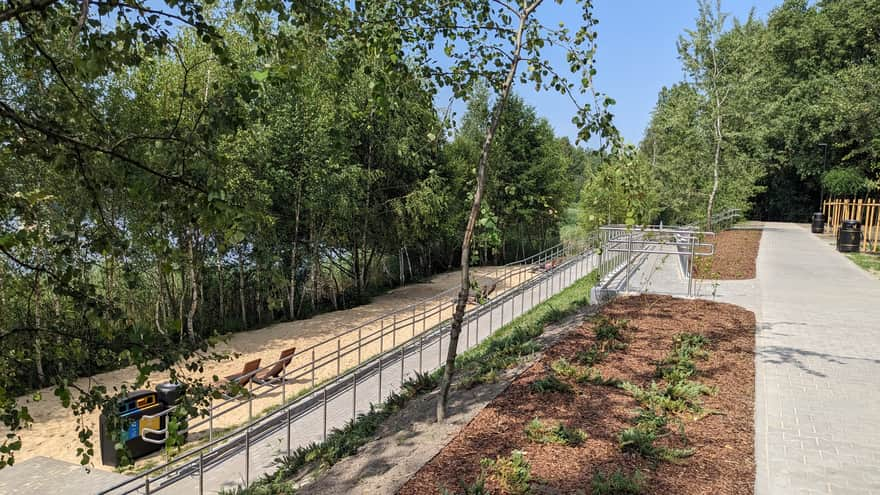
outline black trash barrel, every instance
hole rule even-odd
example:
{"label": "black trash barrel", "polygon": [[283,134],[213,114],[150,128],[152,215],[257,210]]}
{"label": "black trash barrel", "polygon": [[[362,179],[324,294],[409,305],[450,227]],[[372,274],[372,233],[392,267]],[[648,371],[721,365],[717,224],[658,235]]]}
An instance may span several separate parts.
{"label": "black trash barrel", "polygon": [[159,400],[163,402],[166,406],[166,408],[175,405],[182,395],[183,390],[181,384],[170,382],[165,382],[157,385],[156,390]]}
{"label": "black trash barrel", "polygon": [[[163,444],[157,444],[144,441],[140,434],[144,428],[159,430],[165,427],[164,417],[156,418],[143,418],[148,415],[155,415],[166,409],[165,405],[159,400],[156,392],[148,390],[138,390],[130,393],[120,401],[117,412],[122,421],[122,427],[120,440],[124,443],[133,459],[139,458],[163,448]],[[109,428],[109,419],[107,414],[101,414],[99,421],[99,427],[102,461],[103,465],[114,466],[118,465],[119,461],[113,440],[110,435]],[[150,439],[161,440],[162,435],[148,435]]]}
{"label": "black trash barrel", "polygon": [[859,252],[862,234],[860,222],[856,220],[844,220],[838,232],[837,241],[837,250],[840,252]]}
{"label": "black trash barrel", "polygon": [[825,217],[824,213],[820,212],[815,212],[812,217],[812,225],[811,229],[812,233],[817,233],[819,234],[824,233]]}
{"label": "black trash barrel", "polygon": [[[169,382],[165,382],[157,385],[156,390],[159,400],[165,405],[165,409],[171,408],[178,403],[184,392],[183,386],[179,383]],[[188,425],[188,418],[181,418],[179,428],[184,430]],[[184,432],[182,436],[183,443],[187,440],[188,432]]]}

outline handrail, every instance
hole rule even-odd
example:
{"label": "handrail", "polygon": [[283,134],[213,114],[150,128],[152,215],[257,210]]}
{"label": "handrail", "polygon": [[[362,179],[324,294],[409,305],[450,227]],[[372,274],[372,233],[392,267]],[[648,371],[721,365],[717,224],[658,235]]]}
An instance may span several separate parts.
{"label": "handrail", "polygon": [[[191,472],[197,457],[201,469],[202,456],[206,453],[217,453],[222,451],[214,448],[226,443],[225,452],[244,441],[247,446],[248,436],[253,432],[260,434],[272,428],[275,422],[283,419],[285,414],[290,422],[290,411],[317,399],[319,391],[323,393],[326,404],[328,390],[345,382],[353,376],[357,381],[358,372],[379,365],[379,370],[383,359],[400,354],[402,359],[409,346],[414,353],[415,345],[412,339],[402,341],[391,348],[369,357],[356,366],[326,381],[321,387],[295,401],[287,403],[277,410],[239,427],[216,439],[209,439],[207,444],[183,453],[165,464],[148,469],[129,479],[105,489],[100,493],[108,493],[129,486],[142,480],[143,484],[128,488],[127,494],[146,486],[149,492],[149,476],[163,470],[173,469],[175,473]],[[504,305],[518,295],[522,295],[528,290],[551,281],[559,274],[568,273],[562,271],[570,269],[582,260],[587,260],[596,250],[586,250],[577,254],[575,258],[566,260],[555,267],[528,279],[517,286],[500,294],[485,304],[479,305],[466,312],[466,321],[472,321],[499,307],[503,309]],[[441,338],[449,328],[449,319],[433,326],[430,330],[420,333],[419,345],[423,345],[425,339]],[[149,433],[162,433],[153,430]],[[378,338],[385,338],[384,333]],[[559,250],[553,252],[558,254]]]}
{"label": "handrail", "polygon": [[[344,354],[340,343],[336,349],[312,358],[296,368],[288,370],[286,364],[278,381],[283,384],[259,383],[255,386],[249,381],[248,402],[242,402],[236,397],[226,397],[226,400],[210,406],[208,414],[200,416],[201,419],[190,423],[182,433],[197,429],[206,425],[210,428],[214,420],[248,404],[255,399],[263,398],[274,392],[288,381],[299,379],[349,355],[376,341],[380,341],[380,351],[386,337],[391,333],[395,339],[398,331],[401,327],[409,327],[434,316],[441,316],[443,311],[452,308],[454,304],[448,305],[442,301],[460,290],[454,287],[354,326],[346,331],[302,349],[298,349],[293,355],[273,361],[235,380],[251,377],[270,369],[284,361],[291,363],[319,348],[337,342],[379,322],[380,328],[366,335],[359,335],[357,339],[345,344],[345,348],[353,347]],[[565,244],[559,243],[530,256],[507,263],[500,268],[535,264],[564,255]],[[143,440],[152,443],[164,443],[167,438],[167,427],[158,430],[144,429],[141,435]],[[503,282],[528,272],[521,268],[505,274],[498,281]],[[168,416],[175,409],[172,407],[148,417],[157,418]],[[418,321],[412,312],[418,307],[427,308],[420,313]],[[166,435],[161,439],[147,438],[147,434],[156,435]],[[393,323],[387,327],[381,323],[390,318]],[[291,378],[290,375],[301,371],[304,373]],[[402,319],[397,320],[396,316],[406,313]],[[213,432],[209,431],[209,437],[213,436]]]}

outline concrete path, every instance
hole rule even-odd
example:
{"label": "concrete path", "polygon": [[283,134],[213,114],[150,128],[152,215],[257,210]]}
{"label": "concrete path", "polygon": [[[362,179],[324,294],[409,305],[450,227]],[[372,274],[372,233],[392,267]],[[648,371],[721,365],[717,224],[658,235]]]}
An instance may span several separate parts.
{"label": "concrete path", "polygon": [[768,224],[765,228],[758,257],[758,277],[761,301],[756,358],[756,452],[757,469],[756,494],[880,494],[880,281],[868,274],[802,226],[789,224]]}
{"label": "concrete path", "polygon": [[[756,346],[756,494],[880,494],[880,281],[855,265],[802,225],[769,222],[764,228],[757,263],[757,279],[744,281],[698,282],[694,291],[697,297],[740,305],[755,312],[758,323]],[[688,285],[674,257],[651,256],[630,280],[635,289],[684,296]]]}
{"label": "concrete path", "polygon": [[37,456],[15,464],[15,472],[8,468],[0,469],[0,494],[9,495],[55,494],[68,493],[95,493],[102,487],[125,480],[125,475],[93,469],[89,470],[79,465],[45,457]]}

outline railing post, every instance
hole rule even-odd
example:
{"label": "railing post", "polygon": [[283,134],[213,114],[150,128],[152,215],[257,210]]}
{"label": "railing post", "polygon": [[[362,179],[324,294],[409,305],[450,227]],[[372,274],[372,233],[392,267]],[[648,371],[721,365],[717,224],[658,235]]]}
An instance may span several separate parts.
{"label": "railing post", "polygon": [[286,410],[286,448],[287,456],[291,456],[291,408],[288,407]]}
{"label": "railing post", "polygon": [[314,388],[316,383],[316,379],[315,360],[315,351],[316,350],[312,349],[311,354],[311,384],[312,388]]}
{"label": "railing post", "polygon": [[286,369],[288,362],[286,361],[282,363],[282,380],[281,378],[282,386],[282,405],[286,403],[286,378],[287,374]]}
{"label": "railing post", "polygon": [[355,369],[353,373],[353,395],[352,418],[353,422],[356,418],[357,402],[357,369]]}
{"label": "railing post", "polygon": [[404,343],[401,347],[401,354],[400,365],[401,371],[400,376],[400,380],[401,388],[404,382],[404,367],[405,349],[406,345]]}
{"label": "railing post", "polygon": [[144,477],[145,483],[145,494],[147,495],[151,495],[150,484],[149,476],[148,475]]}
{"label": "railing post", "polygon": [[383,367],[382,356],[380,353],[379,357],[379,361],[378,384],[378,398],[377,403],[381,404],[382,400],[382,375]]}
{"label": "railing post", "polygon": [[[209,443],[211,443],[213,439],[213,397],[211,397],[209,404]],[[211,446],[209,451],[213,451],[213,446]]]}
{"label": "railing post", "polygon": [[250,485],[250,448],[250,427],[247,427],[245,433],[245,485],[248,486]]}
{"label": "railing post", "polygon": [[422,335],[420,336],[419,353],[419,373],[422,373],[423,367],[423,354],[424,336]]}
{"label": "railing post", "polygon": [[204,495],[204,463],[203,454],[204,453],[200,452],[198,461],[199,477],[199,495]]}
{"label": "railing post", "polygon": [[251,422],[253,418],[253,380],[251,379],[248,383],[249,388],[248,393],[248,402],[249,418],[249,422]]}
{"label": "railing post", "polygon": [[626,269],[625,292],[629,292],[630,284],[631,271],[632,253],[632,247],[633,233],[630,229],[629,233],[627,245],[627,262]]}
{"label": "railing post", "polygon": [[442,328],[438,330],[438,369],[442,364],[442,341],[443,333]]}
{"label": "railing post", "polygon": [[340,352],[341,344],[341,339],[337,339],[337,360],[336,358],[337,364],[337,376],[339,376],[341,371],[341,356]]}
{"label": "railing post", "polygon": [[362,361],[361,355],[362,345],[362,327],[358,327],[358,365],[360,365]]}
{"label": "railing post", "polygon": [[416,330],[416,307],[417,306],[413,305],[412,316],[412,329],[411,338],[413,338],[415,334]]}
{"label": "railing post", "polygon": [[327,389],[325,386],[322,390],[323,414],[323,434],[322,438],[325,442],[327,438]]}
{"label": "railing post", "polygon": [[494,311],[494,307],[493,309],[491,305],[489,307],[489,334],[491,334],[494,332],[492,318],[493,320],[492,315]]}

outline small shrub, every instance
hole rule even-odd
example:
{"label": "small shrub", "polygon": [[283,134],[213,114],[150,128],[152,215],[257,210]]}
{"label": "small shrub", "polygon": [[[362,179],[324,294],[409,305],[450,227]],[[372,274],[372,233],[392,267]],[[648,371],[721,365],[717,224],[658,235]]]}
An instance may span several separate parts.
{"label": "small shrub", "polygon": [[587,437],[586,433],[580,429],[570,428],[562,423],[557,423],[551,426],[543,423],[537,417],[527,424],[525,431],[526,437],[535,442],[540,443],[549,443],[561,445],[572,446],[580,445]]}
{"label": "small shrub", "polygon": [[572,389],[570,385],[561,381],[554,375],[551,374],[546,377],[536,381],[531,384],[531,389],[536,392],[543,393],[557,392],[562,393],[571,393]]}
{"label": "small shrub", "polygon": [[618,470],[611,474],[599,472],[594,475],[591,483],[592,495],[640,495],[645,490],[645,477],[640,470],[636,470],[630,474]]}
{"label": "small shrub", "polygon": [[625,429],[621,433],[619,437],[619,444],[621,449],[625,452],[634,452],[648,459],[656,459],[659,455],[659,450],[654,444],[657,437],[656,432],[646,428],[642,428],[638,426]]}
{"label": "small shrub", "polygon": [[599,363],[607,357],[609,353],[606,351],[601,350],[593,344],[588,350],[579,352],[577,355],[577,360],[581,363],[588,366],[592,366]]}
{"label": "small shrub", "polygon": [[614,378],[604,378],[601,371],[591,368],[587,368],[585,371],[576,377],[576,381],[581,384],[588,383],[595,385],[604,386],[620,387],[622,383],[621,380]]}
{"label": "small shrub", "polygon": [[482,468],[490,472],[493,478],[501,487],[504,491],[514,495],[524,495],[530,493],[531,489],[531,466],[525,459],[523,451],[514,450],[509,457],[499,457],[494,460],[486,458],[481,460],[481,464]]}
{"label": "small shrub", "polygon": [[601,343],[603,347],[614,346],[615,343],[623,343],[623,337],[622,333],[627,327],[627,322],[623,320],[612,320],[604,316],[602,316],[597,319],[594,329],[594,333],[597,340]]}
{"label": "small shrub", "polygon": [[439,376],[434,373],[425,373],[417,372],[415,377],[406,382],[403,386],[404,390],[411,396],[416,396],[433,390],[439,386]]}
{"label": "small shrub", "polygon": [[567,378],[575,378],[579,374],[580,370],[569,362],[566,358],[560,358],[551,363],[551,369],[558,375]]}

